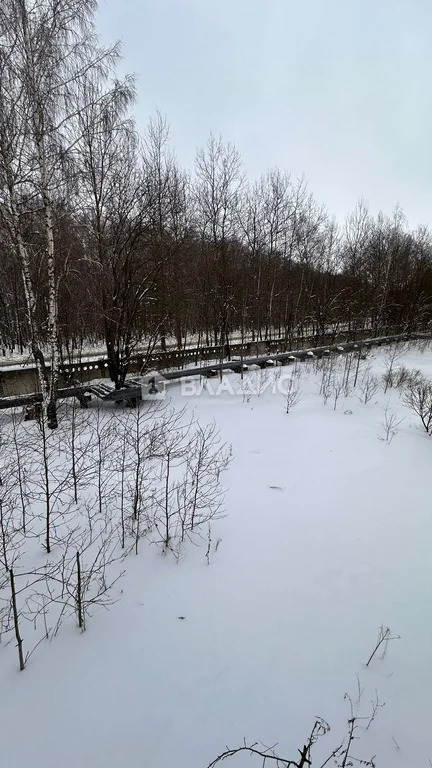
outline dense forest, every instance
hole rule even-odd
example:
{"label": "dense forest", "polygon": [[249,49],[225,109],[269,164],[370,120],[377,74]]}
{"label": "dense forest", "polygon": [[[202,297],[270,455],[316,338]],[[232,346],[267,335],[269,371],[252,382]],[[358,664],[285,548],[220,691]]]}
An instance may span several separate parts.
{"label": "dense forest", "polygon": [[102,48],[94,30],[95,3],[91,0],[25,3],[20,0],[5,0],[0,11],[0,207],[1,268],[0,291],[0,341],[4,351],[32,349],[51,426],[56,424],[55,403],[59,362],[89,344],[104,344],[113,381],[120,384],[130,356],[140,343],[166,345],[168,339],[181,347],[192,334],[199,344],[225,344],[233,330],[256,340],[276,335],[288,341],[306,325],[319,335],[329,324],[370,329],[375,335],[389,329],[408,330],[425,326],[432,318],[432,236],[426,227],[411,232],[399,207],[390,215],[372,216],[362,200],[345,222],[336,222],[310,192],[306,182],[274,167],[256,181],[247,180],[237,148],[211,135],[205,147],[197,150],[194,170],[180,168],[171,143],[168,121],[157,113],[141,136],[133,119],[134,79],[119,80],[116,74],[120,50]]}

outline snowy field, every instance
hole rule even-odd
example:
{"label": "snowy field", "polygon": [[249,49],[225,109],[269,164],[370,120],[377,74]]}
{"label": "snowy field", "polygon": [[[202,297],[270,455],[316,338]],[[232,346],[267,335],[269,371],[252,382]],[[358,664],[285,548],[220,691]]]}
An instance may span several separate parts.
{"label": "snowy field", "polygon": [[[428,768],[432,760],[432,557],[431,441],[416,415],[404,405],[402,389],[390,386],[385,394],[381,379],[392,353],[378,348],[360,363],[355,389],[356,360],[347,368],[346,357],[246,374],[242,384],[238,375],[228,374],[218,395],[218,381],[211,379],[200,394],[183,394],[180,385],[169,389],[170,407],[185,409],[184,420],[193,414],[203,427],[214,420],[223,442],[232,445],[232,461],[220,478],[225,489],[224,516],[212,521],[209,553],[207,524],[182,549],[179,557],[161,550],[153,531],[111,572],[126,571],[113,587],[113,605],[91,607],[84,632],[77,629],[73,611],[52,638],[53,610],[47,616],[50,639],[40,642],[21,673],[14,639],[6,631],[0,647],[0,768],[205,768],[225,749],[255,742],[274,745],[278,754],[296,761],[318,715],[332,727],[314,746],[312,765],[319,767],[347,735],[352,703],[357,729],[350,754],[356,759],[375,760],[377,768]],[[395,368],[419,369],[432,379],[432,348],[413,346],[392,362]],[[42,568],[45,561],[42,528],[34,524],[42,536],[20,547],[22,567]],[[21,631],[28,652],[44,633],[23,617]],[[261,766],[263,761],[242,753],[222,764],[239,768]],[[367,667],[381,626],[390,628],[392,640],[383,643]],[[364,404],[365,381],[375,384],[374,374],[381,385]],[[286,413],[286,381],[296,402]],[[88,409],[89,428],[95,430],[96,410]],[[2,429],[12,432],[8,415]],[[18,430],[37,430],[35,422]],[[34,503],[44,519],[41,500]]]}

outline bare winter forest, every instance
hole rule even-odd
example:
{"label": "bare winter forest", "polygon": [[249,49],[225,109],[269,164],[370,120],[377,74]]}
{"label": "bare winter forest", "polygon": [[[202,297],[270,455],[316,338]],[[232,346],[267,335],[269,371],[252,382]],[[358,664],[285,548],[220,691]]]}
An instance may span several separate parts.
{"label": "bare winter forest", "polygon": [[293,178],[286,169],[272,168],[257,181],[248,181],[235,146],[211,135],[205,147],[198,149],[192,173],[178,166],[166,119],[157,113],[150,121],[145,135],[139,135],[133,118],[134,78],[118,79],[119,46],[103,49],[94,31],[95,2],[88,0],[26,2],[7,0],[1,6],[0,89],[0,236],[1,240],[0,335],[4,352],[31,348],[51,426],[56,424],[55,407],[59,363],[89,344],[104,344],[110,364],[110,376],[118,385],[124,381],[130,355],[139,343],[164,345],[171,336],[180,348],[191,333],[201,343],[225,344],[233,330],[261,339],[275,333],[288,341],[306,325],[320,334],[330,324],[371,328],[373,334],[424,327],[431,318],[432,278],[432,237],[426,226],[409,232],[401,209],[373,217],[362,200],[346,221],[337,223],[308,189],[306,180]]}

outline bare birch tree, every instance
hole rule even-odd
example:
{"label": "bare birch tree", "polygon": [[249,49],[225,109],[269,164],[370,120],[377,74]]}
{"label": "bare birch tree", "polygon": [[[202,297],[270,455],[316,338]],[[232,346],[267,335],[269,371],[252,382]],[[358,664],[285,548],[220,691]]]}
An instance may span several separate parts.
{"label": "bare birch tree", "polygon": [[[0,43],[0,215],[11,245],[16,251],[23,281],[32,352],[36,364],[43,401],[43,413],[49,428],[57,428],[57,411],[56,404],[59,370],[58,317],[58,293],[61,259],[56,242],[56,213],[61,202],[68,197],[75,178],[72,162],[77,136],[76,115],[85,113],[90,105],[84,100],[77,106],[77,97],[82,81],[92,73],[100,78],[105,77],[118,56],[118,47],[108,51],[100,47],[94,33],[95,0],[5,0],[0,9],[0,28],[2,33]],[[29,216],[36,211],[40,213],[41,231],[36,233],[28,232]]]}
{"label": "bare birch tree", "polygon": [[196,209],[197,229],[201,232],[202,240],[210,245],[214,261],[214,267],[216,302],[214,319],[215,323],[215,344],[219,335],[222,350],[229,358],[229,341],[230,319],[232,308],[232,288],[229,277],[229,265],[233,255],[233,240],[238,224],[238,211],[239,196],[243,181],[240,157],[234,145],[225,143],[211,135],[205,149],[198,151],[196,158]]}

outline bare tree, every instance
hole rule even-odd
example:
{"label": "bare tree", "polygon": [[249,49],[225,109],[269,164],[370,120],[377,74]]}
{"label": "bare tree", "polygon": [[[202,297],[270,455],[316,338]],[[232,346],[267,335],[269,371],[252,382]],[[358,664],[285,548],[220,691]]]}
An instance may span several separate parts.
{"label": "bare tree", "polygon": [[384,418],[382,424],[382,433],[379,437],[379,439],[386,442],[390,444],[396,435],[399,427],[405,419],[398,419],[395,413],[391,411],[388,403],[384,410]]}
{"label": "bare tree", "polygon": [[186,485],[186,502],[189,509],[189,527],[192,532],[198,527],[208,523],[220,513],[223,501],[223,494],[220,487],[220,475],[228,466],[231,456],[231,448],[226,444],[221,442],[220,434],[214,422],[204,427],[197,424],[195,434],[193,438],[187,464]]}
{"label": "bare tree", "polygon": [[[125,544],[125,536],[127,532],[133,537],[135,554],[138,554],[139,541],[151,528],[152,524],[150,506],[151,490],[155,482],[156,467],[153,460],[161,453],[161,443],[164,443],[166,433],[175,428],[177,417],[172,411],[168,411],[167,404],[157,400],[151,409],[146,409],[143,404],[119,420],[121,428],[122,440],[120,459],[121,483],[121,526],[122,548]],[[128,504],[128,515],[124,510],[126,500]]]}
{"label": "bare tree", "polygon": [[182,349],[183,333],[185,334],[184,345],[187,341],[188,304],[185,292],[188,283],[184,249],[189,233],[189,184],[186,174],[180,169],[170,146],[170,130],[166,119],[158,111],[155,117],[150,120],[144,137],[143,164],[144,186],[147,206],[146,213],[146,249],[150,254],[156,270],[154,292],[155,304],[161,348],[165,352],[167,348],[167,330],[175,335],[178,349]]}
{"label": "bare tree", "polygon": [[196,225],[201,234],[204,243],[209,245],[208,253],[213,260],[213,273],[216,281],[215,332],[215,343],[219,337],[223,356],[224,351],[230,357],[229,339],[230,321],[232,310],[232,288],[230,280],[230,263],[236,251],[233,242],[238,220],[237,213],[240,189],[242,185],[241,164],[238,152],[232,144],[225,144],[211,135],[204,150],[199,150],[196,157]]}
{"label": "bare tree", "polygon": [[[85,259],[93,292],[99,326],[106,345],[110,377],[118,388],[123,385],[134,349],[148,328],[146,311],[159,264],[148,257],[149,248],[146,241],[145,230],[150,208],[149,192],[145,188],[146,178],[140,157],[139,138],[128,112],[134,100],[134,84],[131,78],[113,84],[109,89],[99,76],[89,75],[81,84],[81,90],[77,98],[78,137],[75,150],[76,162],[79,169],[80,186],[77,199],[82,216],[86,250]],[[87,110],[79,109],[82,102],[87,104]]]}
{"label": "bare tree", "polygon": [[321,377],[319,393],[323,396],[325,406],[332,392],[332,382],[334,378],[337,364],[336,359],[333,355],[328,358],[324,358],[321,363]]}
{"label": "bare tree", "polygon": [[159,477],[153,480],[152,500],[153,512],[153,523],[165,551],[177,547],[181,547],[187,537],[197,533],[202,526],[207,526],[221,514],[224,496],[220,481],[220,475],[228,466],[231,456],[231,447],[222,443],[219,432],[215,424],[211,424],[204,427],[192,420],[184,421],[184,411],[176,414],[172,411],[154,443],[154,456],[159,462]]}
{"label": "bare tree", "polygon": [[386,367],[386,371],[384,375],[384,393],[386,393],[389,387],[393,387],[394,385],[395,364],[406,354],[407,346],[405,342],[401,344],[394,344],[385,350],[382,357]]}
{"label": "bare tree", "polygon": [[70,472],[74,503],[78,504],[79,492],[88,486],[93,473],[91,457],[92,447],[92,435],[90,431],[90,425],[91,421],[88,412],[81,409],[76,398],[72,398],[66,409],[61,431],[61,437],[65,451],[65,458],[70,461]]}
{"label": "bare tree", "polygon": [[8,448],[14,456],[13,471],[19,495],[19,505],[21,509],[21,518],[22,532],[26,534],[28,513],[30,505],[29,492],[29,479],[32,470],[31,463],[31,453],[28,442],[28,435],[24,432],[22,423],[18,417],[15,411],[12,411],[10,438],[12,445]]}
{"label": "bare tree", "polygon": [[380,383],[378,377],[374,374],[373,374],[370,366],[368,366],[364,372],[363,376],[360,382],[359,387],[361,394],[360,401],[366,405],[374,396],[378,392],[380,387]]}
{"label": "bare tree", "polygon": [[71,505],[74,498],[74,481],[72,468],[68,463],[63,461],[63,431],[48,431],[46,420],[42,419],[34,425],[31,447],[32,475],[29,484],[29,492],[32,499],[42,503],[44,511],[44,546],[48,555],[51,551],[52,546],[57,540],[57,525],[63,523],[72,513]]}
{"label": "bare tree", "polygon": [[287,384],[285,388],[285,393],[286,413],[288,414],[292,409],[298,403],[300,399],[300,388],[298,382],[298,378],[293,374],[289,379]]}
{"label": "bare tree", "polygon": [[86,628],[86,618],[90,613],[92,606],[110,607],[114,599],[112,592],[114,586],[124,573],[113,566],[122,560],[117,552],[118,539],[112,526],[107,527],[103,524],[95,533],[90,534],[88,528],[72,529],[64,532],[60,555],[56,561],[51,562],[42,582],[43,592],[39,588],[33,591],[27,602],[28,613],[34,623],[40,614],[45,613],[47,603],[53,608],[57,608],[56,620],[51,632],[56,635],[62,623],[70,616],[75,615],[77,625],[83,632]]}
{"label": "bare tree", "polygon": [[367,355],[366,351],[363,351],[359,348],[356,354],[356,362],[354,378],[353,384],[353,388],[355,389],[357,384],[360,368],[361,362],[366,359]]}
{"label": "bare tree", "polygon": [[339,375],[335,375],[331,383],[331,393],[333,401],[334,406],[334,410],[336,410],[338,401],[340,397],[343,393],[345,385],[344,377]]}
{"label": "bare tree", "polygon": [[155,509],[154,524],[163,544],[164,552],[169,549],[172,541],[178,533],[177,526],[180,519],[179,509],[176,505],[177,493],[181,481],[176,478],[180,467],[185,465],[189,447],[188,439],[190,424],[182,426],[177,420],[176,428],[163,431],[160,436],[159,449],[157,455],[161,462],[161,486],[153,495]]}
{"label": "bare tree", "polygon": [[115,425],[109,415],[105,413],[103,409],[98,403],[94,421],[92,463],[92,480],[95,486],[98,516],[101,520],[109,515],[109,508],[111,500],[111,491],[115,481],[113,474],[110,471],[110,464],[114,456],[113,446],[116,438]]}
{"label": "bare tree", "polygon": [[[1,199],[0,214],[11,245],[16,250],[23,281],[32,351],[38,371],[44,415],[50,428],[58,427],[56,402],[59,370],[58,317],[58,289],[61,267],[56,241],[56,213],[61,202],[68,196],[74,176],[71,163],[76,140],[75,121],[77,114],[75,95],[83,79],[91,72],[104,76],[118,54],[117,48],[107,52],[98,46],[93,29],[95,6],[93,0],[5,0],[0,11],[2,38],[0,49],[0,178]],[[40,212],[40,231],[32,234],[27,225],[36,212]],[[81,102],[80,113],[85,112],[87,105]],[[35,272],[36,257],[40,264]],[[48,348],[48,356],[44,350],[45,342]]]}
{"label": "bare tree", "polygon": [[414,377],[412,381],[407,385],[403,397],[404,404],[414,412],[419,417],[426,432],[430,434],[432,427],[432,383],[425,379]]}

